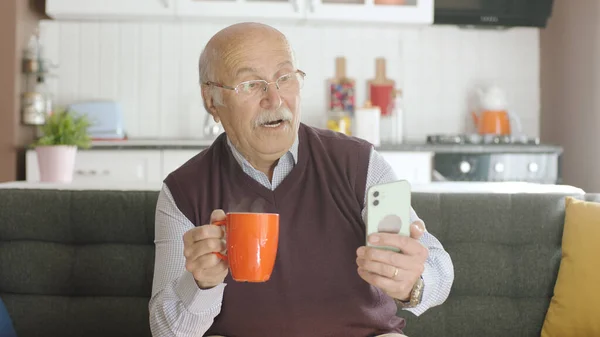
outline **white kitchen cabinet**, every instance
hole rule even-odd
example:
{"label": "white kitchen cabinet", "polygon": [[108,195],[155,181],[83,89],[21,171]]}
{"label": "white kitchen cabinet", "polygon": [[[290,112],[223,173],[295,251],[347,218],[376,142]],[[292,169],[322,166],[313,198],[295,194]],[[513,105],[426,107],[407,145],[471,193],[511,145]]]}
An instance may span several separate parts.
{"label": "white kitchen cabinet", "polygon": [[385,151],[381,151],[379,152],[382,156],[390,165],[396,174],[398,180],[399,179],[408,180],[413,185],[426,184],[431,182],[432,166],[432,162],[433,152],[407,152]]}
{"label": "white kitchen cabinet", "polygon": [[175,14],[175,0],[46,0],[46,13],[51,17],[55,19],[127,19],[150,18],[174,18]]}
{"label": "white kitchen cabinet", "polygon": [[[75,164],[73,180],[76,183],[108,183],[147,184],[159,186],[168,175],[204,149],[183,150],[171,149],[157,150],[99,149],[97,150],[78,151]],[[412,152],[378,151],[392,167],[398,179],[406,179],[413,185],[427,184],[431,182],[432,163],[432,152]],[[40,178],[36,152],[30,149],[26,155],[26,181],[31,182],[38,182]]]}
{"label": "white kitchen cabinet", "polygon": [[312,20],[342,21],[351,22],[378,22],[408,24],[432,24],[434,17],[434,0],[309,0],[307,15],[307,19]]}
{"label": "white kitchen cabinet", "polygon": [[185,163],[190,159],[202,151],[200,150],[167,150],[163,150],[162,155],[162,172],[163,180],[167,175],[175,170]]}
{"label": "white kitchen cabinet", "polygon": [[116,20],[161,19],[173,20],[177,19],[196,20],[209,19],[242,21],[247,20],[294,20],[298,21],[309,20],[332,22],[336,21],[345,22],[397,23],[404,24],[432,24],[434,16],[434,0],[46,0],[46,14],[55,19],[101,20],[105,19]]}
{"label": "white kitchen cabinet", "polygon": [[178,17],[187,18],[195,17],[204,18],[224,18],[247,19],[300,19],[304,17],[307,0],[177,0],[176,12]]}
{"label": "white kitchen cabinet", "polygon": [[[90,150],[88,151],[78,151],[76,158],[73,179],[74,182],[106,182],[149,183],[158,183],[162,181],[161,164],[161,150]],[[31,150],[26,153],[26,180],[30,182],[37,182],[40,178],[38,166],[37,156],[35,151]]]}

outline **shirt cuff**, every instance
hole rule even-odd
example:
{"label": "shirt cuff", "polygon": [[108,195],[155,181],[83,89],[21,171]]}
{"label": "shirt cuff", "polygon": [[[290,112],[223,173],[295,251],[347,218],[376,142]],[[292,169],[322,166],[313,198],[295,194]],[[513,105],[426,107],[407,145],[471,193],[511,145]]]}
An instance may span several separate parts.
{"label": "shirt cuff", "polygon": [[200,289],[197,284],[192,274],[185,270],[184,272],[178,280],[175,289],[177,295],[188,311],[195,314],[199,314],[210,310],[220,306],[222,302],[223,294],[226,284],[222,283],[210,289]]}

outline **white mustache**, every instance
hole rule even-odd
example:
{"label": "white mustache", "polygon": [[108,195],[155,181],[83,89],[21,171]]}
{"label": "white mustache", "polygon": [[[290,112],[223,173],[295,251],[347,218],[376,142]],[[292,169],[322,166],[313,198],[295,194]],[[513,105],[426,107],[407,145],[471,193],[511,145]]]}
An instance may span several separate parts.
{"label": "white mustache", "polygon": [[272,111],[264,111],[260,113],[254,122],[254,127],[258,127],[267,123],[279,120],[286,121],[292,121],[293,115],[289,109],[285,107],[280,107],[279,109]]}

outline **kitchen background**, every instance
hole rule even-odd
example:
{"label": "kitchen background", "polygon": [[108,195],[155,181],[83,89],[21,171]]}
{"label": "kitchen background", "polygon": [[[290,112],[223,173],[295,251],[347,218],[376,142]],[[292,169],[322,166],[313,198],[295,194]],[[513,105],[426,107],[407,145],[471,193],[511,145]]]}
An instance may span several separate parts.
{"label": "kitchen background", "polygon": [[[454,181],[525,181],[545,183],[563,183],[594,191],[600,190],[600,180],[597,174],[599,156],[589,142],[597,138],[596,126],[600,117],[597,95],[597,55],[600,27],[596,19],[600,4],[597,0],[539,0],[524,2],[509,0],[436,0],[435,25],[422,24],[432,12],[420,5],[419,14],[376,10],[365,16],[340,10],[328,0],[312,0],[308,17],[322,16],[321,20],[296,21],[276,19],[278,15],[298,17],[298,12],[285,8],[268,21],[287,35],[295,48],[302,69],[308,74],[303,92],[303,122],[320,127],[326,126],[328,93],[326,81],[335,75],[335,58],[342,56],[347,60],[346,74],[357,81],[357,107],[367,100],[367,81],[375,78],[375,58],[385,58],[388,76],[404,94],[402,122],[404,139],[408,144],[378,147],[398,174],[423,183],[447,179]],[[169,1],[155,2],[152,11],[135,0],[90,1],[83,3],[73,0],[7,0],[0,3],[1,38],[7,48],[0,52],[0,80],[4,88],[0,102],[0,181],[24,180],[35,181],[39,178],[35,151],[24,151],[34,138],[34,126],[23,125],[23,77],[21,64],[27,44],[35,27],[39,27],[44,57],[58,65],[41,90],[50,93],[55,107],[82,101],[113,100],[122,104],[127,136],[134,141],[94,143],[91,151],[79,151],[75,165],[75,181],[123,181],[160,182],[161,178],[210,143],[197,140],[204,137],[205,112],[202,105],[197,76],[197,60],[202,48],[210,36],[231,22],[215,22],[218,14],[242,17],[248,13],[235,3],[177,0],[177,14],[187,18],[180,20],[147,20],[148,13],[162,13],[163,18],[174,14]],[[463,137],[476,132],[470,114],[474,109],[474,90],[492,83],[507,92],[508,112],[518,115],[522,129],[511,123],[512,133],[522,131],[529,144],[462,144]],[[493,3],[502,20],[512,17],[510,26],[533,24],[536,28],[493,29],[495,17],[475,11],[462,18],[446,12],[442,8],[482,8]],[[458,24],[471,24],[481,19],[489,28],[460,28]],[[118,16],[123,22],[96,20],[105,14]],[[60,13],[64,18],[51,20],[43,13]],[[547,25],[543,24],[551,5],[553,10]],[[403,25],[380,23],[386,20],[407,23]],[[346,24],[329,20],[345,16]],[[255,6],[251,14],[263,16],[262,12]],[[530,16],[524,20],[509,9]],[[48,12],[43,7],[44,3],[55,4]],[[419,4],[434,3],[427,0],[419,0]],[[301,4],[305,1],[292,1],[288,4]],[[439,25],[444,19],[451,25]],[[430,137],[442,134],[452,137]]]}
{"label": "kitchen background", "polygon": [[[474,88],[494,83],[506,91],[511,110],[521,118],[524,134],[535,137],[539,136],[540,114],[539,70],[539,30],[534,28],[517,28],[506,30],[463,29],[456,26],[406,27],[389,26],[382,28],[366,25],[321,24],[304,26],[272,24],[289,37],[301,67],[307,74],[303,95],[302,120],[307,124],[324,127],[327,109],[326,79],[334,77],[336,56],[345,56],[347,61],[347,76],[356,79],[356,105],[361,106],[367,98],[367,81],[375,76],[375,59],[382,56],[387,61],[387,77],[392,78],[404,93],[404,134],[407,141],[424,142],[428,134],[448,133],[453,134],[473,131],[469,100]],[[131,138],[202,138],[205,113],[198,85],[198,58],[203,47],[211,36],[227,25],[213,23],[81,22],[44,20],[40,24],[40,33],[45,57],[58,64],[55,77],[48,80],[48,90],[54,97],[54,104],[63,105],[83,100],[110,99],[122,103],[127,135]]]}

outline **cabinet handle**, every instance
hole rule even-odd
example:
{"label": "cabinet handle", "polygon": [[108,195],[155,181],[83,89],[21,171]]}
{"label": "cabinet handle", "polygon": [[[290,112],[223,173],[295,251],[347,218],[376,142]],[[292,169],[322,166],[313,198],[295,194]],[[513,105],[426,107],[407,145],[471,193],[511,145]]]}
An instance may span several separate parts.
{"label": "cabinet handle", "polygon": [[170,7],[169,0],[160,0],[164,7],[164,8],[168,8]]}
{"label": "cabinet handle", "polygon": [[106,176],[110,175],[110,171],[109,170],[105,170],[99,171],[93,170],[85,171],[80,169],[75,171],[75,174],[81,176],[90,176],[101,175]]}

